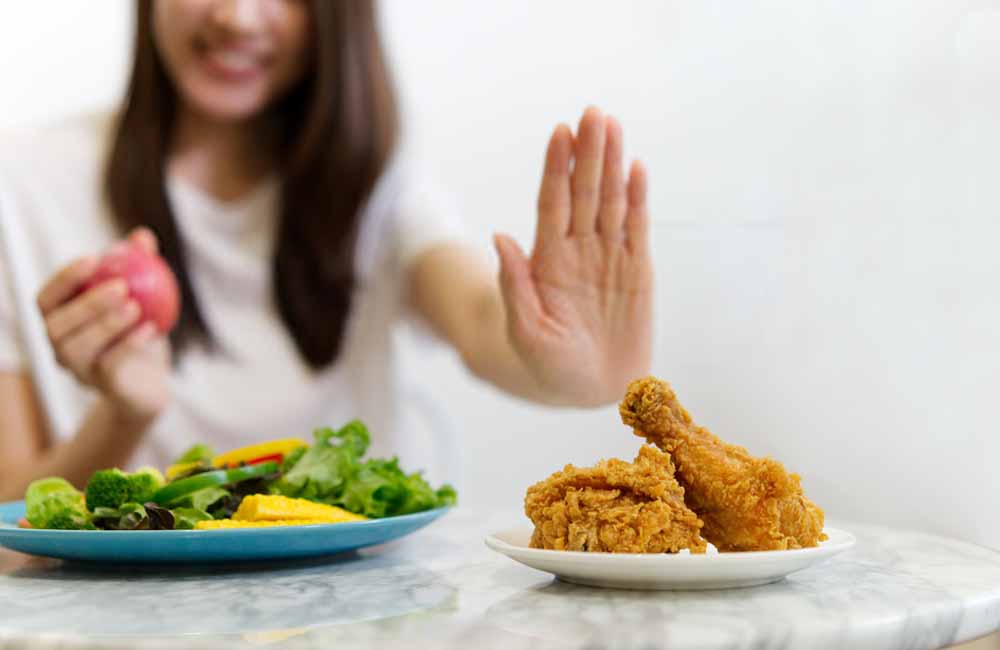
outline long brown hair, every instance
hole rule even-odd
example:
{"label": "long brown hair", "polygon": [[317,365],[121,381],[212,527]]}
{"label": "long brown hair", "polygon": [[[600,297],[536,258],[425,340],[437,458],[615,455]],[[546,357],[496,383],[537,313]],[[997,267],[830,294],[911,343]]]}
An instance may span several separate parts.
{"label": "long brown hair", "polygon": [[[398,125],[395,99],[377,29],[374,0],[311,1],[312,33],[311,61],[302,81],[270,109],[280,126],[281,203],[272,271],[272,286],[277,308],[303,359],[314,369],[322,368],[339,356],[355,283],[355,249],[362,207],[385,167],[396,141]],[[143,224],[153,230],[160,240],[161,253],[178,276],[182,305],[179,323],[170,336],[176,352],[195,341],[213,347],[213,338],[188,272],[183,242],[165,190],[166,162],[178,98],[153,41],[152,0],[140,0],[137,6],[134,62],[125,102],[111,146],[105,179],[107,199],[117,225],[123,233]]]}

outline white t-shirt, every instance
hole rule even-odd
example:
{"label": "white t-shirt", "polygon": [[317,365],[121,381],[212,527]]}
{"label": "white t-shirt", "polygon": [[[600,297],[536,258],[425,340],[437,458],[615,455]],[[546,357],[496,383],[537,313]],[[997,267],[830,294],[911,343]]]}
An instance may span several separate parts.
{"label": "white t-shirt", "polygon": [[[226,353],[209,353],[194,345],[185,350],[171,376],[172,402],[143,441],[131,464],[163,465],[194,443],[203,442],[222,450],[278,437],[299,436],[309,439],[314,427],[342,425],[354,417],[363,420],[372,432],[371,456],[399,455],[404,469],[426,468],[430,478],[458,479],[441,475],[455,470],[454,437],[441,430],[447,423],[420,417],[436,411],[416,383],[400,373],[400,345],[421,354],[434,347],[433,336],[405,333],[405,323],[415,321],[404,298],[409,264],[432,245],[462,236],[461,225],[449,203],[396,162],[379,181],[364,211],[356,252],[358,282],[340,358],[317,373],[303,363],[271,300],[270,263],[280,181],[268,180],[241,201],[220,202],[175,177],[168,181],[167,193],[188,255],[189,273],[209,326]],[[35,133],[17,134],[0,142],[0,371],[29,371],[35,382],[53,435],[61,440],[73,435],[96,396],[55,363],[35,301],[36,293],[53,272],[78,256],[102,251],[117,238],[101,188],[112,119],[99,115]]]}

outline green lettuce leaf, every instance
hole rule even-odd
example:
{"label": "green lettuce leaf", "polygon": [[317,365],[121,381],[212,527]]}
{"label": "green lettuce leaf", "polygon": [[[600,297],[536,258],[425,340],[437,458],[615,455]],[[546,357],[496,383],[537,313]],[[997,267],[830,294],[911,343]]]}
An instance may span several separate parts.
{"label": "green lettuce leaf", "polygon": [[176,508],[172,510],[174,517],[174,525],[175,529],[193,529],[197,522],[214,519],[207,512],[194,508]]}
{"label": "green lettuce leaf", "polygon": [[308,450],[309,446],[302,446],[293,450],[286,455],[282,461],[281,472],[284,473],[288,473],[297,463]]}
{"label": "green lettuce leaf", "polygon": [[171,509],[180,508],[192,508],[196,510],[207,511],[218,502],[230,496],[230,492],[223,488],[218,486],[210,486],[183,496],[168,504]]}
{"label": "green lettuce leaf", "polygon": [[94,529],[90,514],[86,507],[84,495],[64,479],[52,477],[36,480],[29,485],[25,495],[26,518],[33,527],[41,529]]}
{"label": "green lettuce leaf", "polygon": [[354,457],[359,459],[366,451],[370,443],[370,434],[365,425],[359,420],[354,420],[337,430],[326,428],[317,430],[314,435],[318,442],[322,441],[328,444],[336,443],[350,452]]}
{"label": "green lettuce leaf", "polygon": [[360,468],[360,458],[368,447],[370,439],[368,431],[360,421],[352,421],[337,431],[327,428],[314,431],[315,443],[306,450],[288,472],[271,486],[270,491],[275,494],[324,502],[334,502]]}
{"label": "green lettuce leaf", "polygon": [[336,503],[346,509],[369,517],[376,518],[414,513],[455,503],[455,490],[447,485],[435,492],[419,472],[407,475],[400,469],[397,457],[388,460],[376,459],[365,462]]}
{"label": "green lettuce leaf", "polygon": [[172,465],[191,463],[202,461],[210,461],[215,455],[214,449],[204,444],[196,444],[182,454],[173,461]]}
{"label": "green lettuce leaf", "polygon": [[315,443],[295,458],[286,459],[284,476],[270,485],[270,493],[338,505],[350,511],[374,518],[402,515],[454,504],[456,500],[455,490],[447,484],[435,492],[419,472],[408,475],[400,468],[397,458],[360,461],[370,443],[370,435],[364,424],[356,420],[337,430],[327,428],[314,431]]}
{"label": "green lettuce leaf", "polygon": [[150,528],[149,516],[144,506],[139,503],[132,502],[124,504],[117,508],[101,507],[95,508],[93,514],[94,520],[99,528],[110,530],[145,530]]}

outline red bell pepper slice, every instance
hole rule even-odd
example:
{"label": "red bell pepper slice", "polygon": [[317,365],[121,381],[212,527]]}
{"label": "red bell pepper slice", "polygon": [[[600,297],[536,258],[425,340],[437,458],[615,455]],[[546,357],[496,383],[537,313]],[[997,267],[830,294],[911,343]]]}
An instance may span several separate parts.
{"label": "red bell pepper slice", "polygon": [[282,454],[273,454],[269,455],[260,457],[247,461],[246,465],[254,465],[266,462],[273,461],[279,464],[283,461],[284,455]]}

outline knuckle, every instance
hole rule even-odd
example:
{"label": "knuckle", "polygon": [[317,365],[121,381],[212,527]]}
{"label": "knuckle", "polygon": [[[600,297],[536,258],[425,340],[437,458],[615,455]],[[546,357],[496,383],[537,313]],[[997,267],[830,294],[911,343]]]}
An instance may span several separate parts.
{"label": "knuckle", "polygon": [[120,317],[116,312],[111,312],[101,316],[97,322],[98,331],[102,337],[113,333],[120,328]]}
{"label": "knuckle", "polygon": [[77,380],[83,383],[90,383],[91,379],[88,366],[81,360],[64,354],[64,360],[62,364]]}
{"label": "knuckle", "polygon": [[59,350],[59,355],[62,365],[68,368],[75,369],[83,366],[82,360],[84,355],[78,345],[62,345]]}
{"label": "knuckle", "polygon": [[131,338],[127,338],[119,344],[121,349],[120,352],[124,355],[130,356],[140,354],[143,350],[141,343]]}
{"label": "knuckle", "polygon": [[114,303],[107,294],[107,292],[99,291],[94,291],[89,295],[84,297],[81,307],[85,312],[89,318],[95,318],[103,316]]}
{"label": "knuckle", "polygon": [[127,316],[119,310],[115,310],[106,314],[100,318],[99,323],[100,331],[103,337],[114,336],[124,329],[128,322]]}
{"label": "knuckle", "polygon": [[112,376],[117,365],[117,356],[113,354],[105,354],[98,360],[96,365],[99,373],[102,378],[106,378]]}

